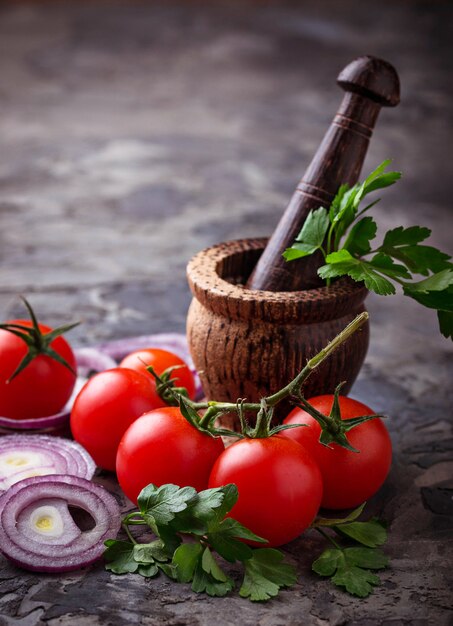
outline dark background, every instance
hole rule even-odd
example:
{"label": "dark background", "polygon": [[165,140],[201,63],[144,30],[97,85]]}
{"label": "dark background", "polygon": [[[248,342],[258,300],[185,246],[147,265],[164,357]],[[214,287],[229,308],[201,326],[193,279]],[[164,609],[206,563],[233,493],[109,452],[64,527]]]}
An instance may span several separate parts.
{"label": "dark background", "polygon": [[[221,240],[270,234],[337,108],[342,94],[335,82],[336,75],[353,58],[366,53],[381,56],[396,66],[402,82],[402,105],[381,111],[364,170],[368,171],[389,156],[404,174],[402,181],[383,193],[383,201],[373,210],[382,232],[393,226],[419,224],[433,228],[433,244],[452,253],[452,143],[453,5],[449,2],[250,2],[120,2],[89,0],[78,2],[0,2],[0,318],[5,319],[24,314],[16,294],[27,295],[43,320],[53,325],[81,318],[84,323],[71,334],[76,345],[153,332],[183,331],[190,296],[185,280],[185,263],[197,251]],[[295,541],[286,549],[299,571],[301,584],[267,605],[257,606],[237,598],[209,600],[167,582],[111,577],[99,567],[61,577],[22,574],[0,559],[0,624],[209,624],[359,624],[448,624],[452,618],[450,572],[452,513],[452,344],[438,335],[435,314],[399,297],[368,297],[372,325],[371,350],[352,395],[388,415],[395,448],[394,467],[384,490],[370,505],[389,522],[391,569],[383,573],[383,584],[368,601],[355,600],[310,574],[310,563],[322,547],[314,536]]]}

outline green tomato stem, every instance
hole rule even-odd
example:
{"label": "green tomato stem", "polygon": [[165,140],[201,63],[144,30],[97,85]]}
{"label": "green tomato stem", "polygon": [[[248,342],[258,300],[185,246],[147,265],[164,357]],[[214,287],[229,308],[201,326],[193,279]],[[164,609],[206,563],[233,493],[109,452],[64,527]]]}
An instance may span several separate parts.
{"label": "green tomato stem", "polygon": [[[281,401],[292,395],[297,395],[302,385],[315,369],[338,348],[346,341],[370,318],[367,312],[363,312],[352,321],[330,342],[316,355],[309,360],[306,365],[296,377],[287,385],[277,392],[263,399],[263,401],[267,407],[272,408],[276,406]],[[220,402],[212,401],[198,403],[185,400],[193,409],[198,410],[208,409],[209,417],[206,422],[212,421],[213,417],[217,416],[222,413],[237,411],[237,403]],[[240,404],[243,411],[259,412],[262,407],[262,403],[249,403],[245,402]],[[201,424],[206,417],[206,415],[202,418]]]}
{"label": "green tomato stem", "polygon": [[126,533],[129,539],[134,545],[138,543],[137,542],[131,533],[128,527],[128,524],[123,519],[122,526]]}

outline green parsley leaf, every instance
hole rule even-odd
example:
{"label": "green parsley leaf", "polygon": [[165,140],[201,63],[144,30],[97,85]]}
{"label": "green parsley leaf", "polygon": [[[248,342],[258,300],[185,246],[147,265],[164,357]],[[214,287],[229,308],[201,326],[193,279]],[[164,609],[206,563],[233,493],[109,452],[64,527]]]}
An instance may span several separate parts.
{"label": "green parsley leaf", "polygon": [[283,256],[286,261],[290,261],[305,257],[311,255],[319,249],[319,246],[315,246],[311,244],[296,242],[290,248],[284,249]]}
{"label": "green parsley leaf", "polygon": [[216,525],[234,505],[237,500],[238,494],[236,486],[231,484],[217,488],[209,489],[199,492],[196,498],[189,501],[186,509],[177,513],[174,520],[170,523],[170,527],[177,532],[192,533],[198,535],[204,535],[208,530],[208,526]]}
{"label": "green parsley leaf", "polygon": [[443,311],[453,312],[453,285],[441,291],[435,291],[423,292],[412,290],[407,283],[404,287],[404,294],[414,299],[427,308],[431,308]]}
{"label": "green parsley leaf", "polygon": [[159,568],[157,564],[153,563],[149,563],[145,564],[139,564],[138,570],[137,570],[140,575],[146,578],[150,578],[156,576],[159,572]]}
{"label": "green parsley leaf", "polygon": [[342,184],[339,188],[337,193],[334,198],[331,204],[329,211],[329,217],[331,224],[337,214],[341,209],[342,205],[344,202],[343,198],[350,188],[348,184]]}
{"label": "green parsley leaf", "polygon": [[[198,593],[204,592],[211,596],[224,596],[235,587],[233,580],[224,574],[216,563],[218,569],[212,566],[213,559],[208,548],[205,548],[202,559],[199,560],[195,568],[192,585],[192,590]],[[213,575],[211,569],[213,569],[218,577],[223,578],[220,580]],[[206,551],[209,552],[210,556],[205,557]]]}
{"label": "green parsley leaf", "polygon": [[297,577],[295,569],[292,565],[283,562],[284,557],[282,553],[277,550],[269,548],[261,548],[253,551],[253,557],[244,562],[245,568],[245,576],[239,593],[241,597],[248,598],[253,601],[264,601],[276,596],[282,587],[288,587],[292,585],[297,581]]}
{"label": "green parsley leaf", "polygon": [[437,313],[440,331],[444,337],[453,339],[453,286],[449,286],[441,291],[429,291],[427,292],[412,290],[410,285],[406,284],[404,287],[404,293],[424,306],[428,308],[436,309]]}
{"label": "green parsley leaf", "polygon": [[311,211],[308,215],[300,232],[296,238],[296,240],[292,247],[287,249],[283,254],[286,260],[291,260],[313,254],[318,249],[321,247],[327,232],[329,225],[329,218],[326,208],[321,208]]}
{"label": "green parsley leaf", "polygon": [[335,526],[335,530],[344,535],[368,547],[373,548],[384,544],[387,539],[387,532],[384,526],[377,520],[375,519],[365,522],[354,521],[350,523],[342,524]]}
{"label": "green parsley leaf", "polygon": [[201,564],[203,569],[206,573],[210,575],[216,580],[221,582],[225,582],[229,579],[227,576],[219,566],[213,556],[212,553],[208,547],[206,547],[202,555]]}
{"label": "green parsley leaf", "polygon": [[134,559],[139,562],[143,564],[154,563],[155,561],[159,561],[164,562],[168,560],[168,555],[164,549],[162,540],[156,540],[152,542],[147,544],[138,544],[134,545]]}
{"label": "green parsley leaf", "polygon": [[156,563],[157,567],[169,578],[173,580],[177,580],[177,577],[175,569],[173,565],[174,564],[166,563]]}
{"label": "green parsley leaf", "polygon": [[411,275],[405,266],[396,263],[387,255],[381,252],[375,254],[368,263],[375,269],[392,278],[398,277],[407,279],[411,279]]}
{"label": "green parsley leaf", "polygon": [[360,516],[364,509],[366,504],[366,502],[361,505],[352,511],[350,514],[343,518],[316,518],[312,525],[310,525],[314,528],[321,527],[333,527],[342,524],[346,524],[350,522],[354,521]]}
{"label": "green parsley leaf", "polygon": [[[367,183],[368,179],[366,179],[364,193],[362,197],[376,190],[384,188],[392,185],[401,178],[401,172],[387,172],[375,177],[375,178]],[[387,163],[391,163],[388,160]]]}
{"label": "green parsley leaf", "polygon": [[311,211],[305,220],[304,225],[296,239],[297,242],[306,243],[318,247],[322,245],[329,225],[329,220],[326,208],[321,207],[316,210]]}
{"label": "green parsley leaf", "polygon": [[377,230],[377,225],[371,217],[364,217],[355,223],[351,229],[345,242],[344,246],[352,255],[357,254],[361,256],[367,254],[372,249],[369,242],[375,238]]}
{"label": "green parsley leaf", "polygon": [[343,249],[327,256],[326,260],[327,264],[318,269],[318,273],[323,279],[347,275],[356,281],[363,281],[368,289],[382,295],[388,295],[396,293],[393,284],[376,271],[370,263],[352,257],[347,250]]}
{"label": "green parsley leaf", "polygon": [[173,556],[172,563],[178,581],[186,583],[191,581],[194,575],[195,569],[203,553],[203,546],[199,543],[186,543],[178,547]]}
{"label": "green parsley leaf", "polygon": [[360,189],[359,185],[355,185],[344,193],[339,204],[338,209],[331,219],[331,223],[336,227],[336,239],[339,240],[349,226],[354,220],[357,211],[358,201],[356,204],[356,199]]}
{"label": "green parsley leaf", "polygon": [[443,291],[453,284],[453,270],[446,269],[432,275],[425,279],[415,283],[405,284],[405,292],[422,292]]}
{"label": "green parsley leaf", "polygon": [[441,310],[437,312],[439,325],[440,330],[443,336],[447,338],[453,339],[453,313]]}
{"label": "green parsley leaf", "polygon": [[198,493],[198,497],[189,507],[193,514],[202,520],[207,522],[215,518],[219,509],[223,505],[225,498],[233,497],[230,495],[234,492],[236,496],[234,502],[237,500],[237,487],[234,485],[228,485],[228,488],[226,487],[213,488],[204,490]]}
{"label": "green parsley leaf", "polygon": [[[359,183],[348,189],[344,190],[340,187],[340,198],[335,197],[330,208],[329,213],[330,221],[335,227],[335,239],[336,247],[338,247],[340,240],[343,236],[348,228],[355,220],[360,203],[366,195],[381,188],[394,184],[402,175],[398,172],[385,172],[386,167],[390,164],[391,160],[387,160],[382,163],[365,179],[363,183]],[[375,202],[364,209],[367,210],[377,202]]]}
{"label": "green parsley leaf", "polygon": [[383,243],[385,247],[393,247],[405,245],[415,245],[427,239],[431,235],[431,230],[425,227],[415,226],[405,228],[402,226],[389,230],[385,235]]}
{"label": "green parsley leaf", "polygon": [[237,539],[244,539],[261,543],[267,543],[267,541],[253,533],[237,521],[231,518],[227,518],[210,529],[207,536],[209,542],[212,546],[222,557],[228,561],[233,562],[237,560],[244,561],[252,557],[252,549],[246,544]]}
{"label": "green parsley leaf", "polygon": [[221,522],[225,517],[231,510],[236,503],[238,499],[238,490],[235,484],[230,483],[220,488],[221,491],[224,495],[223,500],[221,505],[216,509],[214,517],[210,520],[213,524]]}
{"label": "green parsley leaf", "polygon": [[187,508],[187,503],[198,495],[196,491],[193,487],[185,487],[181,488],[176,485],[170,484],[163,485],[160,487],[150,484],[141,491],[138,497],[138,505],[142,514],[153,518],[157,525],[164,525],[174,519],[176,513]]}
{"label": "green parsley leaf", "polygon": [[380,578],[368,570],[373,569],[384,569],[388,564],[388,559],[381,551],[377,549],[357,547],[343,549],[333,548],[326,549],[322,555],[313,563],[312,568],[319,575],[328,577],[332,577],[332,582],[338,586],[344,587],[351,594],[360,597],[365,597],[372,593],[372,587],[380,584]]}
{"label": "green parsley leaf", "polygon": [[120,574],[129,573],[137,571],[139,565],[134,557],[134,543],[118,540],[106,540],[105,544],[107,547],[103,554],[104,558],[107,562],[105,566],[106,569],[116,574]]}
{"label": "green parsley leaf", "polygon": [[151,520],[147,520],[147,516],[144,516],[144,518],[153,530],[153,531],[160,539],[162,543],[163,549],[168,556],[171,557],[176,549],[181,545],[182,541],[177,531],[172,526],[168,525],[152,526]]}
{"label": "green parsley leaf", "polygon": [[429,271],[436,272],[453,267],[449,261],[450,256],[442,252],[431,246],[419,245],[420,242],[425,240],[431,233],[430,229],[417,226],[406,228],[401,226],[387,232],[380,250],[386,254],[400,261],[406,265],[411,272],[424,275],[428,275]]}

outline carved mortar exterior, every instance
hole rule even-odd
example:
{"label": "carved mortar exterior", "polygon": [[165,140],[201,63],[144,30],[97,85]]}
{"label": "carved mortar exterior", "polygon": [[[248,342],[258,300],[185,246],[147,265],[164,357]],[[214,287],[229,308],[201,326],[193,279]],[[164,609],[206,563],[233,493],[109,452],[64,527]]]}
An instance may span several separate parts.
{"label": "carved mortar exterior", "polygon": [[[251,290],[243,286],[266,245],[266,239],[248,239],[223,243],[200,252],[189,262],[187,270],[189,284],[194,297],[190,306],[187,319],[187,332],[189,347],[208,399],[233,402],[240,398],[256,401],[286,385],[303,367],[308,359],[321,349],[359,313],[365,310],[363,303],[368,292],[363,284],[342,278],[330,286],[295,292],[275,292]],[[369,341],[369,328],[368,323],[344,344],[311,375],[304,387],[306,398],[332,392],[339,382],[346,381],[342,393],[348,393],[364,361]]]}

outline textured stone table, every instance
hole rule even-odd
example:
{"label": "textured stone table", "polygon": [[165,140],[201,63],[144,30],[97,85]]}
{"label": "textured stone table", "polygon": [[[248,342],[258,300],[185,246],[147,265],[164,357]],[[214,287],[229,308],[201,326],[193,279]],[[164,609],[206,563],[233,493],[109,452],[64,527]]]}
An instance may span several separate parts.
{"label": "textured stone table", "polygon": [[[0,318],[22,315],[17,293],[27,294],[42,318],[54,325],[80,318],[84,322],[71,336],[80,345],[151,332],[183,331],[189,296],[184,274],[185,262],[200,249],[218,241],[270,233],[336,109],[341,94],[335,84],[336,73],[351,59],[366,52],[386,58],[398,67],[403,86],[401,107],[381,113],[365,168],[369,169],[388,156],[406,176],[374,210],[383,228],[420,223],[433,226],[433,242],[451,253],[451,51],[453,6],[446,2],[389,3],[281,2],[72,2],[0,3]],[[216,600],[192,594],[188,586],[130,576],[112,577],[100,565],[65,576],[31,575],[16,569],[0,557],[0,626],[147,624],[340,625],[450,624],[453,618],[451,567],[452,545],[452,345],[438,336],[435,315],[399,298],[368,298],[372,327],[371,350],[352,395],[388,415],[395,451],[392,472],[382,492],[371,503],[371,508],[389,522],[391,568],[382,574],[383,584],[368,600],[355,600],[310,573],[310,563],[322,547],[317,537],[309,534],[285,548],[299,572],[299,584],[266,605],[255,605],[236,596]],[[102,474],[98,479],[114,490],[114,478]]]}

